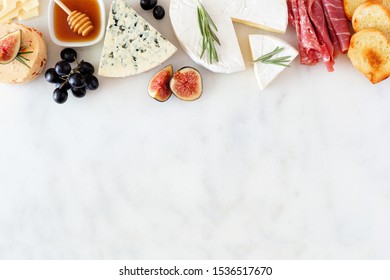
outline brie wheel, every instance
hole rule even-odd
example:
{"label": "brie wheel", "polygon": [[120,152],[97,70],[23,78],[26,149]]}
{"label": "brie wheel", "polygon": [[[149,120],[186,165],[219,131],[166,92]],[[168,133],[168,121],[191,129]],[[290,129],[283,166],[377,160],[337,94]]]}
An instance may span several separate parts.
{"label": "brie wheel", "polygon": [[170,9],[170,17],[174,31],[184,51],[197,63],[214,72],[221,73],[232,73],[245,70],[245,65],[235,31],[233,21],[270,31],[281,33],[286,31],[288,19],[287,5],[285,0],[203,0],[201,2],[215,23],[218,29],[217,35],[222,45],[215,44],[219,60],[218,62],[209,63],[207,53],[200,59],[201,50],[202,36],[200,32],[197,15],[197,6],[198,0],[171,0]]}

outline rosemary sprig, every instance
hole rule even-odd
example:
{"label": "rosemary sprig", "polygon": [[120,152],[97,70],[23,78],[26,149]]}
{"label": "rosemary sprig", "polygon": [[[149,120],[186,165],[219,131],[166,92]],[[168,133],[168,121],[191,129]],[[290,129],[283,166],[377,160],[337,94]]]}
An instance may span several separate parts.
{"label": "rosemary sprig", "polygon": [[30,54],[34,52],[32,51],[20,51],[18,54],[18,55],[23,54]]}
{"label": "rosemary sprig", "polygon": [[291,56],[285,56],[274,58],[273,57],[283,51],[285,49],[282,47],[276,47],[273,51],[266,54],[262,56],[255,60],[253,61],[255,62],[259,62],[267,64],[272,64],[286,67],[290,67],[291,66],[287,64],[291,61]]}
{"label": "rosemary sprig", "polygon": [[202,4],[198,1],[197,12],[198,18],[198,22],[200,30],[202,37],[202,50],[200,56],[201,59],[207,50],[208,55],[209,63],[218,62],[219,60],[217,52],[215,47],[215,43],[221,46],[221,44],[216,34],[218,31],[218,29],[214,22]]}
{"label": "rosemary sprig", "polygon": [[26,66],[26,67],[31,68],[27,63],[29,61],[31,61],[29,59],[23,56],[23,54],[29,54],[34,52],[30,51],[22,51],[24,52],[19,52],[16,57],[15,59],[19,62]]}

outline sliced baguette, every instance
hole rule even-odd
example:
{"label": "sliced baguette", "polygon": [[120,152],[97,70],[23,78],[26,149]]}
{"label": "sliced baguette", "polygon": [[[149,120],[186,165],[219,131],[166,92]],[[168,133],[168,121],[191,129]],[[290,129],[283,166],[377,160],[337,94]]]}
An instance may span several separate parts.
{"label": "sliced baguette", "polygon": [[353,15],[355,10],[363,3],[367,1],[368,0],[343,0],[344,10],[344,11],[346,15],[349,20],[352,20]]}
{"label": "sliced baguette", "polygon": [[348,55],[353,65],[361,72],[374,84],[381,82],[390,76],[390,42],[387,38],[384,33],[376,29],[363,29],[352,36]]}
{"label": "sliced baguette", "polygon": [[376,0],[382,3],[382,5],[390,11],[390,0],[380,0],[382,1]]}
{"label": "sliced baguette", "polygon": [[390,40],[390,11],[381,4],[375,1],[367,1],[358,7],[355,11],[353,15],[352,22],[353,29],[357,32],[369,28],[374,28],[383,32]]}
{"label": "sliced baguette", "polygon": [[[355,11],[359,6],[367,1],[368,0],[343,0],[344,10],[347,17],[351,22],[353,15]],[[388,9],[390,9],[390,0],[376,0],[376,2],[381,3]]]}

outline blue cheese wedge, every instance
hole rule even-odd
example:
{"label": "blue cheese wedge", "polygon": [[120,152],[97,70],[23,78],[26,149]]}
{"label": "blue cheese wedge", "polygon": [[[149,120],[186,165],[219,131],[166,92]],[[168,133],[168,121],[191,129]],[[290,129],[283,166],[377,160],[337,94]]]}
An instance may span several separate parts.
{"label": "blue cheese wedge", "polygon": [[204,55],[201,59],[202,47],[202,36],[199,25],[197,15],[197,10],[198,0],[170,0],[170,16],[173,28],[179,42],[185,51],[195,62],[211,71],[219,73],[232,73],[245,70],[245,64],[235,30],[233,22],[237,22],[265,30],[283,34],[287,29],[288,15],[286,0],[199,0],[203,5],[215,23],[218,29],[217,36],[222,46],[215,44],[219,60],[218,62],[209,63],[208,56]]}
{"label": "blue cheese wedge", "polygon": [[111,5],[111,9],[107,26],[104,44],[99,67],[99,75],[109,77],[122,77],[136,75],[150,70],[160,65],[169,58],[177,51],[176,47],[165,38],[149,23],[144,19],[134,10],[130,6],[125,0],[114,0]]}
{"label": "blue cheese wedge", "polygon": [[[281,52],[273,56],[272,59],[276,59],[278,58],[287,56],[289,61],[287,64],[288,65],[297,57],[298,51],[286,42],[278,38],[272,36],[264,35],[257,35],[250,35],[249,38],[251,50],[253,61],[261,57],[274,51],[276,47],[283,48]],[[262,91],[264,89],[287,67],[273,64],[267,64],[260,62],[255,62],[254,65],[254,69],[257,81],[259,86]]]}

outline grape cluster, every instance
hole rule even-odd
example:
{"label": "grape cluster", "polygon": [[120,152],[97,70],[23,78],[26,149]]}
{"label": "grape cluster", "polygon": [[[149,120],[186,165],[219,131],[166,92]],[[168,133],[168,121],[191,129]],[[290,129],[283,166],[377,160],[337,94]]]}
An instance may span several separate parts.
{"label": "grape cluster", "polygon": [[[56,84],[56,88],[53,93],[53,98],[55,102],[62,104],[66,102],[68,98],[68,92],[70,89],[74,96],[78,98],[83,98],[86,94],[87,90],[96,90],[99,86],[99,80],[93,75],[94,71],[94,66],[90,63],[85,61],[77,62],[77,52],[71,48],[66,48],[62,50],[60,55],[62,60],[56,63],[55,67],[47,70],[45,74],[45,79],[50,83]],[[77,66],[72,69],[72,63],[76,62]]]}

